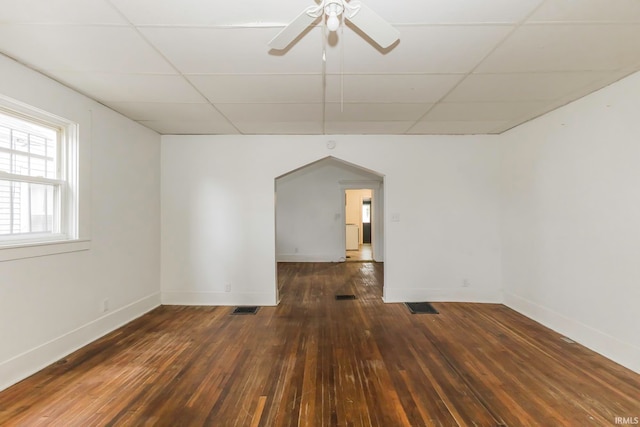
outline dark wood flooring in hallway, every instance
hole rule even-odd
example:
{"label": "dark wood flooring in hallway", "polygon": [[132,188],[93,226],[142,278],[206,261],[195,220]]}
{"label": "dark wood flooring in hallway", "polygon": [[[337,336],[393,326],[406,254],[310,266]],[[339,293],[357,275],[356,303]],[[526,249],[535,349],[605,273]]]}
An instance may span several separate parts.
{"label": "dark wood flooring in hallway", "polygon": [[346,250],[346,262],[359,262],[368,261],[370,262],[374,260],[373,255],[373,248],[371,244],[361,244],[358,250]]}
{"label": "dark wood flooring in hallway", "polygon": [[[286,263],[278,266],[282,300],[278,307],[261,307],[256,315],[231,316],[231,307],[186,307],[162,306],[0,394],[0,425],[111,426],[384,426],[614,426],[615,417],[640,417],[640,376],[581,346],[563,341],[561,336],[499,304],[434,303],[440,315],[411,315],[404,305],[381,303],[382,264],[371,263]],[[355,294],[356,300],[335,300],[335,294]]]}

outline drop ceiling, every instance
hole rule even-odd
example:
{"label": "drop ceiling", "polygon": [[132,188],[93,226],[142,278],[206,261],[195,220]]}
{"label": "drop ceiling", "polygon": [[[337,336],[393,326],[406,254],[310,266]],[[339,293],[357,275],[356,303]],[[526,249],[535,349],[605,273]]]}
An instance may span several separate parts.
{"label": "drop ceiling", "polygon": [[367,5],[400,30],[401,41],[383,52],[349,25],[326,39],[320,25],[313,27],[285,52],[268,50],[267,43],[313,0],[252,0],[224,2],[211,0],[0,0],[0,51],[162,134],[498,134],[640,70],[640,0],[364,0]]}

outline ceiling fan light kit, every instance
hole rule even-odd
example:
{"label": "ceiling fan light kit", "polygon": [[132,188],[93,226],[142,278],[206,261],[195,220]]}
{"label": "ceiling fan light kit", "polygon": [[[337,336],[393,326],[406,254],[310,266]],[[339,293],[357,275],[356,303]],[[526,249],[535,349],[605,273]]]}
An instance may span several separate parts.
{"label": "ceiling fan light kit", "polygon": [[340,23],[340,19],[338,18],[344,11],[344,7],[341,1],[338,0],[330,1],[324,6],[324,13],[327,18],[326,23],[327,29],[332,32],[336,31],[339,27]]}
{"label": "ceiling fan light kit", "polygon": [[340,15],[357,27],[373,41],[382,48],[388,48],[398,40],[400,35],[399,31],[373,11],[360,2],[355,0],[350,2],[343,0],[324,0],[318,5],[314,5],[307,8],[270,41],[268,45],[273,49],[280,50],[286,49],[293,42],[310,26],[321,16],[326,16],[326,28],[332,32],[337,30],[340,25]]}

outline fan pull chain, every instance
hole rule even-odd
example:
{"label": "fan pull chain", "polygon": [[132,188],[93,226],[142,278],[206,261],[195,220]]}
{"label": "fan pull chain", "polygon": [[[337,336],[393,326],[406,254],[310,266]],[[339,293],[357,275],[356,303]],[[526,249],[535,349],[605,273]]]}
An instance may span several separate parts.
{"label": "fan pull chain", "polygon": [[327,82],[326,73],[326,50],[327,42],[326,25],[322,25],[322,88],[322,120],[323,134],[325,133],[326,127],[325,121],[326,121]]}
{"label": "fan pull chain", "polygon": [[340,35],[341,54],[340,63],[341,85],[341,113],[345,112],[344,111],[344,16],[341,22]]}

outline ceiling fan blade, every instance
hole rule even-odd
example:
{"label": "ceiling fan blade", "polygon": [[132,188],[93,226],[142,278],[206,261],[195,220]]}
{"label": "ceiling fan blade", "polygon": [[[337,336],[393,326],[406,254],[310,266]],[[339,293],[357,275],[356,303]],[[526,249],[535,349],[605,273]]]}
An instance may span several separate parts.
{"label": "ceiling fan blade", "polygon": [[352,16],[345,14],[346,18],[350,21],[369,37],[382,48],[386,48],[390,46],[400,38],[400,32],[377,14],[362,3],[351,2],[350,4],[358,9]]}
{"label": "ceiling fan blade", "polygon": [[[318,17],[314,17],[308,14],[309,9],[304,11],[274,37],[268,44],[271,49],[282,50],[286,48],[302,33],[312,24],[318,19]],[[310,8],[314,10],[314,7]]]}

